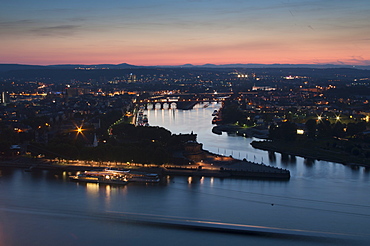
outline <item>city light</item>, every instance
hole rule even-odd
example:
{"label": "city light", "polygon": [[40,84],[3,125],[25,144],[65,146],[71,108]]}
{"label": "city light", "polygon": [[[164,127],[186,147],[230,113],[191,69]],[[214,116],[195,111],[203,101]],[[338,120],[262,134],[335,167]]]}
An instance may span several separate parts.
{"label": "city light", "polygon": [[299,135],[303,135],[304,134],[304,130],[302,129],[297,129],[297,134]]}
{"label": "city light", "polygon": [[75,129],[76,133],[76,138],[79,134],[83,135],[84,128],[83,130],[82,126],[76,126],[76,131]]}

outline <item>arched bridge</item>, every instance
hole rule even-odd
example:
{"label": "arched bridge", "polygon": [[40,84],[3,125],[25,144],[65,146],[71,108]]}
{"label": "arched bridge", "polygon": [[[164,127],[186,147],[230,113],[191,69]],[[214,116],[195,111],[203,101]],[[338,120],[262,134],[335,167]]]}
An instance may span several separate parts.
{"label": "arched bridge", "polygon": [[166,108],[170,109],[175,107],[179,109],[192,109],[196,104],[200,103],[219,102],[223,101],[227,98],[230,97],[231,93],[213,94],[215,93],[204,93],[202,94],[182,94],[166,95],[156,96],[145,99],[137,100],[136,103],[140,105],[145,107],[145,109],[155,109],[158,105],[162,109]]}

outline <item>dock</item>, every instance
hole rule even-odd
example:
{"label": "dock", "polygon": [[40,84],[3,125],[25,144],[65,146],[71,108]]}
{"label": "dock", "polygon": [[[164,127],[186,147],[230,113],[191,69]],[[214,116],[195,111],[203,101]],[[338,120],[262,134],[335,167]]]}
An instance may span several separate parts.
{"label": "dock", "polygon": [[227,178],[247,178],[268,179],[289,180],[290,176],[289,170],[279,168],[262,164],[259,164],[243,160],[239,160],[228,157],[223,157],[212,154],[209,154],[209,156],[201,162],[190,165],[179,165],[169,164],[160,166],[152,164],[144,164],[132,163],[128,164],[124,163],[100,162],[98,164],[88,163],[81,161],[69,161],[68,163],[56,162],[52,160],[44,159],[18,158],[10,161],[1,161],[0,166],[5,167],[24,168],[28,173],[38,169],[45,170],[78,171],[85,171],[110,167],[135,170],[151,173],[155,173],[161,176],[197,176]]}

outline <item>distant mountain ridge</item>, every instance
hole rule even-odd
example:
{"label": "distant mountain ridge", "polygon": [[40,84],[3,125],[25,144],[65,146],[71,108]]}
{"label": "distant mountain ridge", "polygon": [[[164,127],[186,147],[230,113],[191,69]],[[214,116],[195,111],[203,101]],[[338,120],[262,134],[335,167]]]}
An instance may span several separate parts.
{"label": "distant mountain ridge", "polygon": [[31,65],[13,64],[0,64],[0,72],[15,70],[38,69],[43,69],[47,68],[47,66],[35,65]]}
{"label": "distant mountain ridge", "polygon": [[87,68],[106,69],[123,69],[139,67],[141,66],[137,66],[125,63],[120,63],[122,64],[96,64],[92,65],[76,64],[68,64],[54,65],[50,65],[46,67],[59,68],[68,69],[68,68],[72,69],[81,68]]}
{"label": "distant mountain ridge", "polygon": [[366,69],[370,69],[370,66],[363,66],[339,64],[256,64],[252,63],[248,64],[242,64],[239,63],[235,64],[223,64],[219,65],[213,64],[209,64],[197,65],[187,64],[175,66],[160,66],[163,67],[184,67],[188,68],[195,67],[216,68],[349,68]]}
{"label": "distant mountain ridge", "polygon": [[320,69],[329,68],[350,68],[370,70],[370,66],[364,66],[329,64],[256,64],[252,63],[248,64],[224,64],[218,65],[214,64],[192,65],[193,64],[176,65],[144,66],[138,66],[126,63],[122,63],[120,64],[95,64],[91,65],[81,64],[71,64],[49,65],[37,65],[15,64],[0,64],[0,72],[3,72],[15,70],[45,69],[88,69],[86,68],[95,69],[115,69],[150,68],[316,68]]}
{"label": "distant mountain ridge", "polygon": [[137,66],[125,63],[120,63],[122,64],[96,64],[92,65],[78,64],[71,64],[49,65],[37,65],[15,64],[0,64],[0,72],[10,71],[15,70],[20,70],[41,69],[72,69],[85,68],[106,69],[118,69],[137,68],[141,66]]}

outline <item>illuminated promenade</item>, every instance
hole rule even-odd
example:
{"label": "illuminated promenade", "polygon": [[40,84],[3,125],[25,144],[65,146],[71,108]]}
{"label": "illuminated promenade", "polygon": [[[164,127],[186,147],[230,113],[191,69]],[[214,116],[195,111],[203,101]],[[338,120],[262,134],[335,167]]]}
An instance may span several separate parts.
{"label": "illuminated promenade", "polygon": [[55,159],[40,159],[20,158],[9,161],[4,161],[0,162],[1,166],[24,168],[29,171],[33,169],[51,169],[71,171],[79,171],[103,168],[134,169],[155,173],[162,175],[210,177],[220,177],[225,178],[229,177],[250,178],[286,179],[290,179],[290,173],[288,170],[251,162],[238,160],[228,157],[218,156],[211,154],[202,162],[185,165],[165,164],[161,165],[151,164],[144,164],[129,162],[117,162],[107,161],[105,162],[77,160]]}

